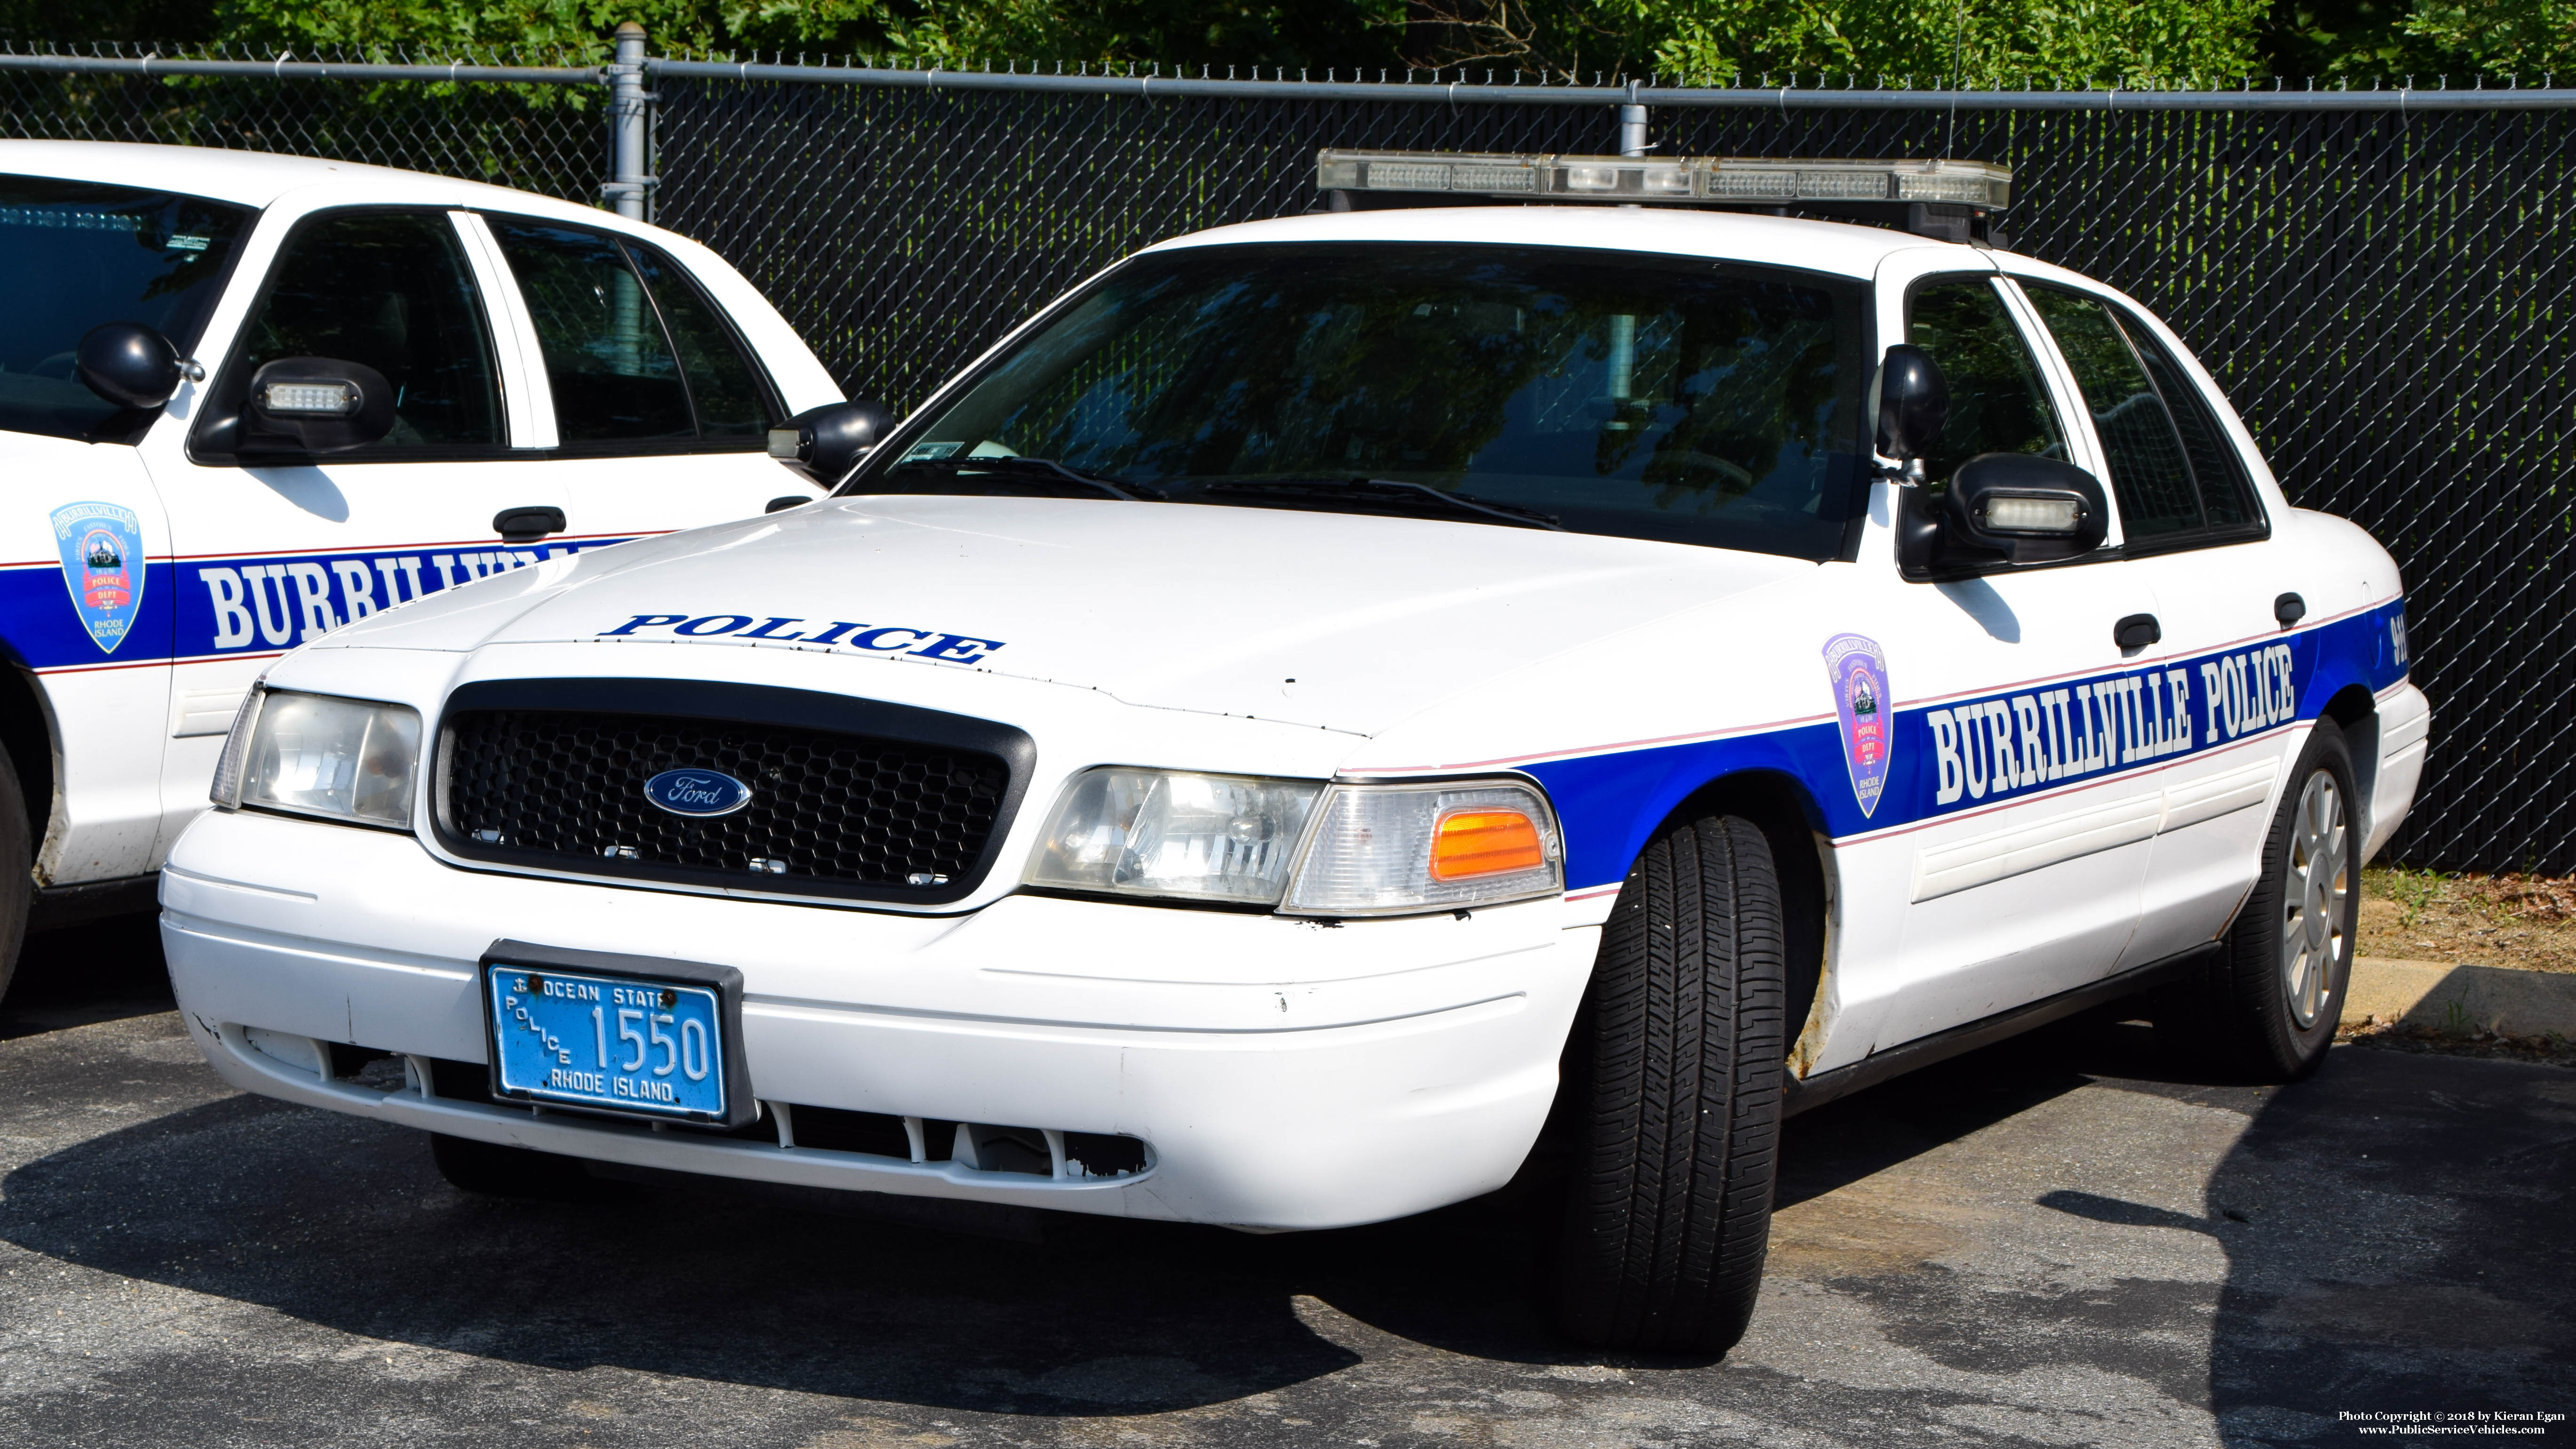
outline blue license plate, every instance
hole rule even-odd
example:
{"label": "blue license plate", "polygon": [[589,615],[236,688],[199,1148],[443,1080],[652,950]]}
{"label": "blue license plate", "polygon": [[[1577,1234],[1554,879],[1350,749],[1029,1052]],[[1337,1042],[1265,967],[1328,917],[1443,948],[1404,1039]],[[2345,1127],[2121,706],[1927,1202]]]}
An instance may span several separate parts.
{"label": "blue license plate", "polygon": [[718,993],[709,987],[677,981],[603,976],[494,963],[486,973],[500,1091],[503,1095],[655,1116],[723,1121],[725,1115],[726,1048]]}

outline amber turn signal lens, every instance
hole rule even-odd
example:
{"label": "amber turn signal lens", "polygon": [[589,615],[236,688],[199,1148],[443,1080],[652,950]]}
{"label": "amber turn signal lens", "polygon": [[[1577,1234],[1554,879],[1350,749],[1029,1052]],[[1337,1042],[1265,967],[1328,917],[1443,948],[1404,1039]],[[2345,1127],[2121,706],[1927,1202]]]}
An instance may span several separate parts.
{"label": "amber turn signal lens", "polygon": [[1526,814],[1514,809],[1460,810],[1438,821],[1432,842],[1429,872],[1434,880],[1447,882],[1539,868],[1547,864],[1543,841],[1536,823]]}

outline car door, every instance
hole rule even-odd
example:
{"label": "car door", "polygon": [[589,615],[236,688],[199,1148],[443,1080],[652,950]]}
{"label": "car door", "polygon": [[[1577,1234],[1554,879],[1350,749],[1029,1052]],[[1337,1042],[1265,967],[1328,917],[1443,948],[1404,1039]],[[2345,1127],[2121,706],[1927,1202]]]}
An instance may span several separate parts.
{"label": "car door", "polygon": [[[333,628],[404,601],[541,560],[561,542],[505,543],[495,520],[504,510],[563,506],[562,479],[526,441],[528,379],[517,364],[518,340],[490,308],[491,278],[458,214],[432,207],[340,207],[263,221],[285,229],[261,268],[257,248],[233,286],[255,289],[225,335],[209,334],[200,356],[222,357],[183,427],[156,427],[144,454],[168,514],[173,553],[174,665],[162,771],[163,845],[201,807],[222,737],[244,691],[272,658]],[[241,412],[252,374],[266,361],[303,355],[356,362],[379,371],[396,391],[393,431],[376,443],[328,455],[298,456],[270,450],[245,432]]]}
{"label": "car door", "polygon": [[[2150,587],[2105,546],[2098,559],[2035,568],[1958,570],[1903,584],[1888,651],[1911,713],[1923,705],[1921,738],[1931,757],[1919,819],[1891,830],[1886,844],[1905,854],[1902,959],[1873,1043],[1878,1050],[2089,983],[2113,971],[2135,928],[2158,803],[2154,783],[2123,764],[2119,688],[2126,660],[2113,635],[2119,618],[2154,609]],[[1907,288],[1902,335],[1930,353],[1946,377],[1952,409],[1920,486],[1935,496],[1959,463],[1982,452],[2031,453],[2093,466],[2089,443],[2064,417],[2063,390],[2011,294],[1992,271],[1924,275]]]}
{"label": "car door", "polygon": [[2032,277],[2015,283],[2045,324],[2078,392],[2123,520],[2125,568],[2149,578],[2155,593],[2167,690],[2189,714],[2189,733],[2160,770],[2162,810],[2144,887],[2140,928],[2124,964],[2153,962],[2210,941],[2224,928],[2255,877],[2274,792],[2297,734],[2296,697],[2301,670],[2292,631],[2275,616],[2280,597],[2318,586],[2302,576],[2285,541],[2272,538],[2241,453],[2177,344],[2135,310],[2108,296]]}
{"label": "car door", "polygon": [[29,800],[43,829],[33,868],[39,884],[60,885],[136,876],[152,868],[160,829],[159,757],[167,726],[173,579],[169,520],[136,446],[165,421],[155,409],[126,409],[91,391],[75,374],[76,351],[85,334],[110,321],[154,327],[182,351],[195,348],[258,221],[255,209],[134,184],[0,174],[0,273],[9,279],[11,308],[0,320],[0,476],[6,479],[8,551],[0,567],[0,650],[34,678],[42,707],[0,722],[16,764],[40,781],[50,772],[51,797]]}
{"label": "car door", "polygon": [[561,476],[572,539],[623,538],[757,515],[775,499],[811,500],[823,490],[766,456],[767,431],[788,416],[777,387],[710,291],[665,251],[639,238],[553,219],[486,213],[478,218],[513,281],[525,332],[534,342],[530,364],[545,382],[532,400],[536,426]]}

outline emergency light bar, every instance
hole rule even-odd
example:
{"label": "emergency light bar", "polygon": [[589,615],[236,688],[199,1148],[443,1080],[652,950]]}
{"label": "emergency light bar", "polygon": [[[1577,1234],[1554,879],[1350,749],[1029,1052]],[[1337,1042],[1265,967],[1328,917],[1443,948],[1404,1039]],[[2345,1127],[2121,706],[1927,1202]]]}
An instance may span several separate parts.
{"label": "emergency light bar", "polygon": [[1777,206],[1811,203],[1945,203],[2000,211],[2010,204],[2012,169],[1984,162],[1956,160],[1782,160],[1722,158],[1671,158],[1357,151],[1326,149],[1319,152],[1317,185],[1323,191],[1462,194],[1518,199],[1541,198]]}
{"label": "emergency light bar", "polygon": [[1317,182],[1326,210],[1341,211],[1493,202],[1665,204],[1787,212],[1892,225],[1941,240],[2008,245],[1997,224],[2011,198],[2012,170],[1991,163],[1945,159],[1913,160],[1677,158],[1326,150],[1318,152]]}

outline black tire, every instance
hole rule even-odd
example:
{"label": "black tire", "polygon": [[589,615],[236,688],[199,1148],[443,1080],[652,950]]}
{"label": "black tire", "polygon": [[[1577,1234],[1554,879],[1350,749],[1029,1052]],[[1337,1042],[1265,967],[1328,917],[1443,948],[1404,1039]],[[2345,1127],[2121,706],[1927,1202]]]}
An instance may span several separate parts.
{"label": "black tire", "polygon": [[33,830],[14,762],[4,747],[0,747],[0,998],[5,998],[21,952],[33,902]]}
{"label": "black tire", "polygon": [[461,1191],[485,1196],[552,1201],[580,1201],[596,1196],[596,1187],[581,1159],[443,1134],[431,1133],[430,1138],[433,1159],[443,1179]]}
{"label": "black tire", "polygon": [[1739,817],[1718,817],[1679,826],[1651,844],[1632,868],[1609,919],[1568,1062],[1566,1090],[1579,1092],[1572,1180],[1555,1278],[1558,1321],[1565,1334],[1582,1343],[1625,1350],[1721,1354],[1743,1336],[1759,1292],[1773,1194],[1786,1043],[1783,906],[1774,860],[1759,827]]}
{"label": "black tire", "polygon": [[[2154,1015],[2157,1032],[2178,1058],[2226,1079],[2273,1083],[2298,1080],[2316,1069],[2332,1044],[2349,983],[2361,892],[2356,789],[2349,746],[2337,723],[2325,718],[2316,724],[2284,790],[2264,846],[2260,876],[2211,965],[2165,992]],[[2319,829],[2319,805],[2333,810],[2331,827]]]}

